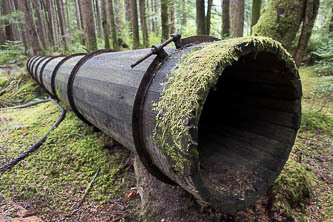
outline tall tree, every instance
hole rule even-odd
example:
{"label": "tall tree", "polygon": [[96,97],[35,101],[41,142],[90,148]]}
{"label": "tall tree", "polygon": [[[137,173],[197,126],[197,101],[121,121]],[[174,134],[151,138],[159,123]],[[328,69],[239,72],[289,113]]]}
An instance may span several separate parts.
{"label": "tall tree", "polygon": [[144,47],[149,47],[149,40],[147,24],[145,9],[146,9],[145,4],[145,0],[139,0],[140,19],[141,29],[142,30],[143,42]]}
{"label": "tall tree", "polygon": [[153,14],[152,19],[152,27],[151,25],[152,29],[153,30],[151,31],[156,33],[158,31],[157,26],[157,16],[156,16],[158,12],[157,9],[157,5],[156,0],[151,0],[152,16]]}
{"label": "tall tree", "polygon": [[205,20],[205,33],[206,35],[210,35],[210,31],[211,19],[211,13],[213,2],[212,0],[208,0],[207,12]]}
{"label": "tall tree", "polygon": [[253,35],[264,36],[270,37],[282,43],[283,46],[287,49],[289,49],[298,31],[303,20],[304,12],[305,10],[306,0],[295,0],[291,1],[285,0],[272,0],[267,3],[264,11],[261,15],[257,23],[253,28]]}
{"label": "tall tree", "polygon": [[[53,45],[56,45],[56,33],[55,29],[54,12],[52,5],[52,0],[46,0],[46,9],[48,17],[48,28],[50,39]],[[17,0],[19,1],[21,0]]]}
{"label": "tall tree", "polygon": [[175,6],[176,8],[176,2],[175,0],[171,0],[170,2],[169,0],[170,8],[169,6],[170,22],[170,33],[172,33],[176,32],[176,16],[175,14],[176,10]]}
{"label": "tall tree", "polygon": [[135,0],[130,0],[131,16],[131,23],[133,38],[133,49],[136,49],[140,47],[139,32],[138,18],[137,7],[137,1]]}
{"label": "tall tree", "polygon": [[[28,49],[29,51],[26,35],[26,30],[25,26],[23,22],[20,22],[19,27],[20,27],[21,37],[25,50],[25,53],[28,53]],[[23,1],[18,0],[14,0],[14,2],[16,10],[18,10],[24,13],[24,5]],[[1,22],[0,25],[1,27]],[[1,39],[0,41],[1,43]]]}
{"label": "tall tree", "polygon": [[94,17],[92,1],[90,0],[80,0],[80,6],[83,20],[83,24],[85,29],[86,41],[86,46],[89,51],[97,50],[97,41],[96,34]]}
{"label": "tall tree", "polygon": [[37,25],[38,35],[41,43],[44,49],[47,50],[49,44],[48,43],[48,39],[46,33],[45,27],[44,18],[41,12],[42,9],[41,8],[40,0],[32,0],[33,4],[35,11],[35,12],[37,19]]}
{"label": "tall tree", "polygon": [[182,3],[183,13],[182,24],[183,26],[187,26],[188,20],[188,0],[183,0]]}
{"label": "tall tree", "polygon": [[56,3],[57,1],[58,16],[59,20],[60,28],[61,33],[63,42],[64,50],[68,50],[67,34],[66,29],[65,17],[63,4],[63,0],[57,0]]}
{"label": "tall tree", "polygon": [[[7,20],[4,20],[5,29],[6,39],[7,40],[13,41],[18,40],[17,36],[15,32],[16,32],[15,27],[12,23],[9,22],[9,19],[5,19]],[[12,12],[9,0],[2,0],[2,4],[3,10],[4,15],[10,15]]]}
{"label": "tall tree", "polygon": [[[244,18],[244,11],[245,7],[244,0],[232,0],[231,3],[231,36],[234,37],[239,37],[243,36]],[[273,1],[275,0],[271,0]]]}
{"label": "tall tree", "polygon": [[40,53],[41,51],[41,49],[39,43],[38,38],[35,27],[34,26],[32,10],[30,1],[24,1],[23,8],[25,16],[25,21],[26,33],[27,41],[29,48],[29,50],[32,55],[36,55]]}
{"label": "tall tree", "polygon": [[260,16],[261,8],[262,4],[262,0],[253,0],[252,5],[252,10],[251,27],[252,27],[256,24]]}
{"label": "tall tree", "polygon": [[320,2],[320,0],[307,0],[306,3],[301,34],[299,38],[297,47],[294,53],[293,57],[295,61],[298,66],[300,65],[304,56],[306,52],[307,46],[311,36],[313,27],[317,16]]}
{"label": "tall tree", "polygon": [[163,42],[169,38],[169,30],[168,7],[168,0],[161,0],[161,19],[162,33],[162,37],[161,41]]}
{"label": "tall tree", "polygon": [[101,37],[103,36],[103,31],[101,19],[101,10],[100,12],[101,8],[99,6],[99,0],[95,0],[96,12],[96,18],[98,29],[98,36]]}
{"label": "tall tree", "polygon": [[222,37],[229,36],[230,36],[230,0],[223,0],[222,5]]}
{"label": "tall tree", "polygon": [[111,30],[111,34],[113,49],[118,50],[119,50],[119,46],[118,42],[117,33],[115,22],[114,9],[113,4],[113,0],[109,0],[109,6],[108,4],[109,9]]}
{"label": "tall tree", "polygon": [[104,44],[106,49],[110,48],[110,43],[109,38],[110,32],[108,22],[108,12],[107,7],[106,0],[101,0],[101,4],[102,24],[104,32]]}
{"label": "tall tree", "polygon": [[196,15],[197,33],[199,35],[204,35],[206,33],[205,18],[205,1],[203,0],[196,0]]}

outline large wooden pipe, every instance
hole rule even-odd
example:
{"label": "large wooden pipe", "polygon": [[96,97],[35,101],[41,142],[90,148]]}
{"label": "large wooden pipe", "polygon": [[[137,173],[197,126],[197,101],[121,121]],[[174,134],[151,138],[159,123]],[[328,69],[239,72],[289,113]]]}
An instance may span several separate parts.
{"label": "large wooden pipe", "polygon": [[[178,41],[177,48],[172,47],[134,50],[114,52],[103,50],[85,54],[76,54],[68,56],[50,57],[41,56],[32,58],[27,62],[27,67],[33,78],[53,96],[65,104],[83,120],[95,126],[138,155],[149,172],[164,182],[179,185],[202,201],[222,211],[241,209],[250,205],[274,182],[285,164],[295,140],[301,117],[301,84],[297,69],[291,57],[278,42],[265,37],[248,37],[223,41],[219,41],[207,36],[200,37],[196,36]],[[130,67],[147,54],[156,53],[133,68]]]}

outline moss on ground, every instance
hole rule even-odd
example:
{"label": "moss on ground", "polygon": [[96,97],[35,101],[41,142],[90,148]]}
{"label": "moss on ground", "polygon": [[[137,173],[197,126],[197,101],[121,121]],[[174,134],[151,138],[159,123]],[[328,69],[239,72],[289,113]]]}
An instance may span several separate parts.
{"label": "moss on ground", "polygon": [[183,174],[185,168],[195,168],[194,160],[198,160],[198,153],[196,149],[197,143],[190,133],[196,126],[202,107],[202,103],[217,82],[224,69],[239,59],[240,47],[245,47],[249,45],[253,45],[257,53],[264,50],[274,52],[285,61],[287,67],[291,67],[292,70],[297,68],[287,51],[278,42],[266,37],[245,37],[234,39],[225,42],[220,41],[206,46],[201,45],[182,57],[179,62],[173,69],[166,83],[158,103],[154,105],[154,109],[158,112],[156,119],[156,127],[154,133],[154,139],[158,148],[171,160],[172,169],[178,173]]}
{"label": "moss on ground", "polygon": [[[118,178],[119,169],[123,160],[129,154],[125,151],[125,156],[116,158],[106,149],[101,148],[105,143],[112,144],[111,140],[103,134],[94,132],[93,128],[88,126],[80,121],[71,111],[62,123],[51,133],[46,141],[37,152],[34,153],[14,167],[12,170],[4,172],[1,176],[0,185],[0,189],[3,194],[17,201],[29,200],[35,198],[45,201],[54,209],[59,213],[63,213],[67,214],[74,210],[85,190],[98,168],[102,169],[94,184],[87,201],[94,201],[101,205],[128,188],[129,184],[122,183]],[[10,158],[14,158],[44,135],[58,118],[60,113],[55,105],[51,103],[37,105],[37,106],[16,111],[1,111],[0,139],[0,164],[7,162]],[[120,177],[128,177],[126,173]]]}

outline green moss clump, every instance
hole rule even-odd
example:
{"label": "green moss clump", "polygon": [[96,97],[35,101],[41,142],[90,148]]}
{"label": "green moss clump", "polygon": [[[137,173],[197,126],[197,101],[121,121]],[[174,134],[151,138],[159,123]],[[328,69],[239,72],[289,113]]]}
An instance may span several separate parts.
{"label": "green moss clump", "polygon": [[331,116],[329,116],[319,112],[303,111],[302,116],[302,125],[301,123],[302,130],[307,130],[327,132],[332,135],[333,135],[333,117]]}
{"label": "green moss clump", "polygon": [[[115,175],[119,175],[119,169],[122,163],[128,156],[128,151],[119,152],[117,156],[111,155],[110,151],[106,149],[102,149],[103,146],[112,144],[112,140],[103,134],[94,132],[93,127],[90,127],[83,123],[70,111],[66,116],[65,120],[51,133],[44,144],[34,153],[22,161],[9,171],[6,171],[0,175],[0,187],[1,193],[8,197],[12,197],[16,201],[28,201],[32,199],[36,199],[45,201],[54,209],[58,212],[68,214],[76,207],[75,203],[82,198],[84,191],[99,167],[101,170],[86,200],[93,204],[98,205],[108,202],[111,198],[119,195],[124,189],[128,189],[129,184],[121,183],[120,179],[129,177],[126,173],[122,172],[119,179]],[[2,124],[0,126],[0,165],[15,157],[34,143],[45,134],[59,117],[60,112],[54,104],[50,103],[44,103],[33,107],[14,111],[1,111]]]}
{"label": "green moss clump", "polygon": [[295,36],[299,29],[301,23],[303,19],[303,14],[305,6],[306,1],[302,0],[284,1],[286,0],[275,0],[273,1],[269,1],[267,6],[264,11],[260,17],[258,22],[253,28],[253,35],[258,36],[264,36],[272,38],[275,40],[280,42],[287,49],[289,49]]}
{"label": "green moss clump", "polygon": [[154,139],[158,148],[171,160],[172,169],[177,172],[184,173],[185,165],[190,168],[195,167],[192,160],[199,158],[197,152],[193,152],[193,146],[195,150],[197,143],[192,137],[189,130],[195,128],[201,112],[203,102],[210,91],[216,84],[224,69],[239,59],[240,45],[245,46],[251,45],[255,47],[257,52],[265,50],[274,52],[284,60],[287,66],[297,69],[291,57],[283,48],[281,44],[269,38],[263,37],[244,37],[226,41],[221,41],[211,44],[198,46],[189,53],[183,56],[178,64],[174,67],[168,80],[164,83],[165,87],[161,94],[160,101],[154,105],[154,109],[158,112],[156,119],[156,127],[154,133]]}

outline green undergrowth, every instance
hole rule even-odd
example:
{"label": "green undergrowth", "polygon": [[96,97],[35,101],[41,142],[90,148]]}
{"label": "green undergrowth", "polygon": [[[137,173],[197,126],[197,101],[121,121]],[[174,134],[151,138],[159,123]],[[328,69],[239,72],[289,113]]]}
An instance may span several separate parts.
{"label": "green undergrowth", "polygon": [[[49,136],[44,144],[34,153],[22,161],[11,170],[3,173],[0,177],[0,189],[1,193],[17,201],[27,201],[35,199],[45,202],[59,213],[67,214],[74,210],[84,193],[86,188],[99,167],[101,170],[88,196],[86,201],[100,205],[119,195],[130,185],[120,182],[128,177],[127,173],[119,173],[119,169],[127,158],[129,153],[125,150],[113,156],[111,150],[102,147],[110,147],[113,143],[111,139],[100,132],[95,132],[93,128],[86,125],[71,112],[68,112],[64,121]],[[44,135],[50,128],[55,121],[59,118],[60,112],[54,104],[50,103],[45,103],[29,108],[23,109],[16,111],[0,111],[1,115],[0,122],[0,164],[3,164],[26,149]]]}
{"label": "green undergrowth", "polygon": [[333,208],[331,204],[333,201],[333,192],[330,180],[333,178],[333,168],[331,164],[333,160],[333,117],[318,112],[306,110],[302,112],[302,123],[295,145],[291,154],[279,177],[275,182],[273,189],[276,199],[274,207],[277,212],[292,220],[301,221],[331,221],[333,218]]}

